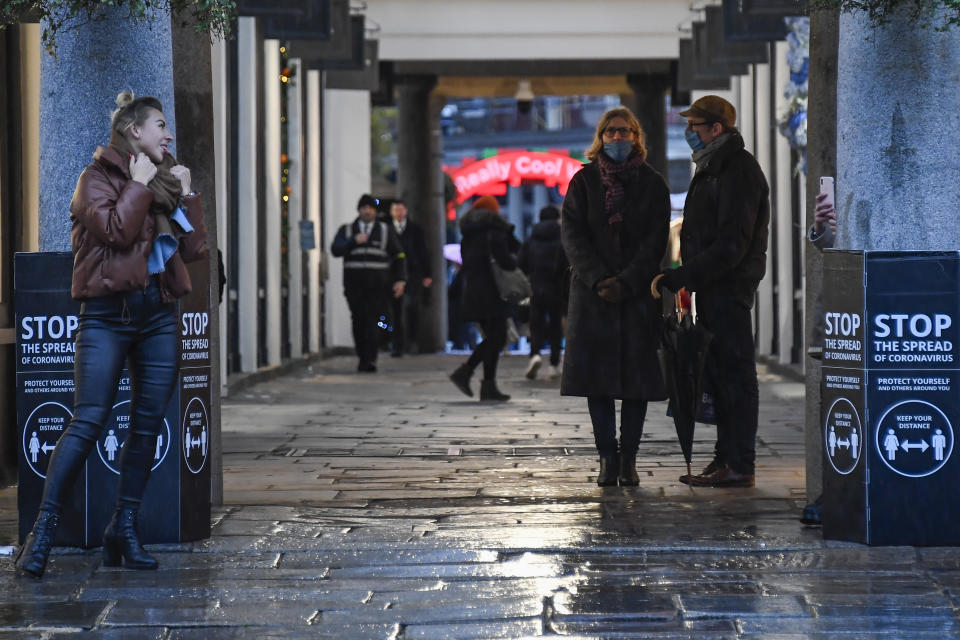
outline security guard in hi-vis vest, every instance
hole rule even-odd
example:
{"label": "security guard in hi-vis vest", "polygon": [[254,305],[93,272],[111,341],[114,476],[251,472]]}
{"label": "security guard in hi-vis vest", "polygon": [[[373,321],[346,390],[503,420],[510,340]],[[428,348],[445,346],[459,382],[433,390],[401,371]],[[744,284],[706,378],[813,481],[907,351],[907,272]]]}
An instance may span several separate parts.
{"label": "security guard in hi-vis vest", "polygon": [[358,372],[376,372],[380,318],[387,316],[390,295],[397,299],[403,295],[406,277],[405,256],[402,245],[392,225],[376,220],[378,200],[365,193],[358,201],[358,218],[351,223],[340,227],[332,244],[333,256],[344,258],[344,288],[352,318],[352,329],[356,352],[359,359]]}

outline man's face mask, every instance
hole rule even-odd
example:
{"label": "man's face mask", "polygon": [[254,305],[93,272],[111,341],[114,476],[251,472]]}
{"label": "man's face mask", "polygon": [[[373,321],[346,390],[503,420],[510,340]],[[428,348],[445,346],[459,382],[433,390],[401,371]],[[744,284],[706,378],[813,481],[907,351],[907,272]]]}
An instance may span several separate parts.
{"label": "man's face mask", "polygon": [[691,128],[687,128],[685,131],[685,137],[688,144],[693,151],[698,151],[706,147],[695,130]]}

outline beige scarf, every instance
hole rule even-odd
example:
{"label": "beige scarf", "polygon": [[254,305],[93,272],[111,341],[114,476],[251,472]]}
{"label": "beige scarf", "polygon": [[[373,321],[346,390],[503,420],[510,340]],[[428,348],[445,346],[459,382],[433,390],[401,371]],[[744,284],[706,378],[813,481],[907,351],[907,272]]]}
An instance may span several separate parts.
{"label": "beige scarf", "polygon": [[[154,216],[156,235],[167,234],[177,237],[182,234],[175,233],[169,217],[177,207],[182,190],[182,182],[170,173],[170,168],[177,164],[176,159],[169,152],[157,166],[157,173],[147,186],[153,192],[154,196],[149,212]],[[125,138],[113,131],[109,144],[127,157],[137,154]]]}

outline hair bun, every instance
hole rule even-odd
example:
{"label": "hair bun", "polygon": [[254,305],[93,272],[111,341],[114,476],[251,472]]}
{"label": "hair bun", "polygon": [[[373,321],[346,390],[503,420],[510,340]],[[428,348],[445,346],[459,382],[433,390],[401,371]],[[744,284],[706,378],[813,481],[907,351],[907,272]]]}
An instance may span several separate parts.
{"label": "hair bun", "polygon": [[133,102],[135,98],[134,93],[130,90],[124,90],[119,93],[116,98],[116,103],[117,107],[122,108],[127,106]]}

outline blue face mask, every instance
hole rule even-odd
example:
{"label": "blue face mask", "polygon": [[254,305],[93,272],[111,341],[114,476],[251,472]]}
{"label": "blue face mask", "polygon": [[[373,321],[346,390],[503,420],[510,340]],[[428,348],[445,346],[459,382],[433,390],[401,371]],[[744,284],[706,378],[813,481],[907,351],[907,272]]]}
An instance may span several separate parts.
{"label": "blue face mask", "polygon": [[633,140],[621,140],[620,141],[608,142],[603,143],[603,149],[605,154],[615,163],[622,163],[627,159],[634,148]]}
{"label": "blue face mask", "polygon": [[701,140],[698,135],[693,129],[687,128],[685,131],[685,137],[688,144],[693,151],[698,151],[702,149],[706,146]]}

